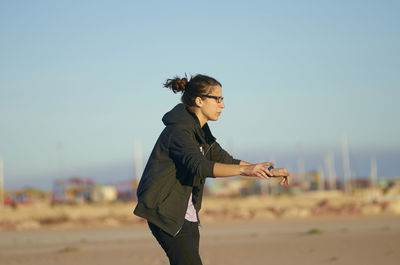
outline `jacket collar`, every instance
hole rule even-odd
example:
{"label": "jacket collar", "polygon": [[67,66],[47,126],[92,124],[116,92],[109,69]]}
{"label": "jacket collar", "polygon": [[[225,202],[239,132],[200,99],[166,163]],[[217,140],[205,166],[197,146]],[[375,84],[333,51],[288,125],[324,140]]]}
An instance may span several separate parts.
{"label": "jacket collar", "polygon": [[181,103],[175,106],[172,110],[166,113],[162,119],[163,123],[167,126],[172,125],[176,125],[183,126],[189,128],[195,132],[197,140],[201,143],[205,143],[212,144],[216,139],[212,134],[207,123],[202,127],[200,127],[200,122],[196,115],[187,108]]}
{"label": "jacket collar", "polygon": [[212,134],[207,122],[203,127],[200,127],[200,122],[197,116],[187,108],[185,108],[186,110],[191,116],[192,117],[195,124],[196,137],[198,137],[198,141],[199,140],[204,143],[210,144],[214,143],[216,139]]}

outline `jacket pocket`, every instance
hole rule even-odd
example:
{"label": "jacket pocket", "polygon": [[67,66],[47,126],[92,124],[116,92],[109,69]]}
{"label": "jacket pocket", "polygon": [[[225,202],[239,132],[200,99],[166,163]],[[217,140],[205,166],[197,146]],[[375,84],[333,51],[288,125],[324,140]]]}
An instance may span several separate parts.
{"label": "jacket pocket", "polygon": [[188,200],[184,194],[178,191],[174,190],[172,190],[170,194],[165,198],[165,200],[160,203],[157,208],[159,214],[175,220],[180,217],[184,216],[185,212],[186,212]]}

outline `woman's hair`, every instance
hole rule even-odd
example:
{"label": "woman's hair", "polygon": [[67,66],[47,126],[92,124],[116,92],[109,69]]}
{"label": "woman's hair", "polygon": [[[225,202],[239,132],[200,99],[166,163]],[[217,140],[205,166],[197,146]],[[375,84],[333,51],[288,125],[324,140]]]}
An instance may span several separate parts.
{"label": "woman's hair", "polygon": [[217,80],[211,77],[204,75],[199,74],[191,77],[189,81],[188,81],[186,74],[184,78],[180,78],[177,76],[172,79],[167,79],[165,83],[164,82],[164,87],[171,89],[175,93],[182,92],[181,100],[186,107],[191,107],[196,106],[195,101],[196,97],[199,97],[203,95],[207,95],[210,91],[210,87],[218,85],[222,87],[222,86]]}

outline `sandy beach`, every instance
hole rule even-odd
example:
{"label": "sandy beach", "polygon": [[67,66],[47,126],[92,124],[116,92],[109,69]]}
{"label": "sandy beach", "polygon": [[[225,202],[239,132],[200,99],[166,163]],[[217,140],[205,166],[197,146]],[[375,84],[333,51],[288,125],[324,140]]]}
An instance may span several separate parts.
{"label": "sandy beach", "polygon": [[[323,217],[303,219],[288,219],[240,221],[204,223],[200,229],[201,235],[200,250],[204,265],[231,264],[293,264],[299,265],[314,264],[378,264],[382,265],[397,264],[400,258],[400,252],[398,248],[400,241],[400,216],[349,216],[345,217]],[[167,258],[144,224],[136,224],[126,226],[65,229],[45,229],[14,231],[0,231],[0,265],[60,265],[73,264],[77,265],[98,264],[140,264],[144,265],[169,264]]]}

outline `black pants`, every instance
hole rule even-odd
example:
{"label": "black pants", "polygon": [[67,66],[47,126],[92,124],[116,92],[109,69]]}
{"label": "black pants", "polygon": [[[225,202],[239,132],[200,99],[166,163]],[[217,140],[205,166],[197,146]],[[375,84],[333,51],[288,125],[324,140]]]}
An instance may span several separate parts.
{"label": "black pants", "polygon": [[203,265],[199,253],[199,242],[200,236],[197,222],[190,222],[185,220],[183,227],[175,237],[171,236],[155,225],[149,222],[148,223],[150,229],[157,240],[166,253],[169,259],[171,265]]}

